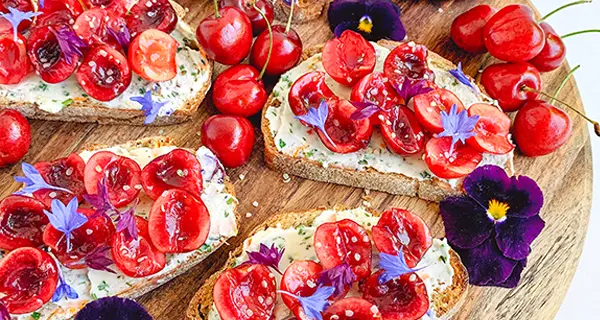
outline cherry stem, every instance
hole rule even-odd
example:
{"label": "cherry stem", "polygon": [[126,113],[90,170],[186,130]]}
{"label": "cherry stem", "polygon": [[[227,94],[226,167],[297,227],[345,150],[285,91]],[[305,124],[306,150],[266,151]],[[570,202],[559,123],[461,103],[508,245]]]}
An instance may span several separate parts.
{"label": "cherry stem", "polygon": [[290,31],[293,18],[294,6],[294,4],[296,0],[291,0],[291,6],[289,15],[286,27],[286,35]]}
{"label": "cherry stem", "polygon": [[258,8],[254,2],[252,5],[253,7],[262,17],[265,20],[269,34],[269,48],[266,61],[258,77],[258,80],[262,79],[266,71],[266,69],[270,61],[271,55],[272,55],[273,43],[273,34],[271,25],[265,13]]}
{"label": "cherry stem", "polygon": [[218,0],[213,0],[214,7],[215,11],[215,16],[216,18],[220,18],[221,16],[219,12]]}
{"label": "cherry stem", "polygon": [[581,66],[582,65],[578,65],[572,69],[565,77],[556,91],[553,97],[549,102],[550,104],[554,104],[554,102],[557,98],[563,88],[571,77]]}
{"label": "cherry stem", "polygon": [[538,22],[540,22],[544,21],[550,17],[551,16],[560,11],[561,11],[566,8],[577,5],[590,3],[593,1],[589,0],[585,0],[583,1],[578,1],[566,4],[552,11],[541,18]]}
{"label": "cherry stem", "polygon": [[574,32],[561,36],[561,39],[564,39],[573,36],[581,34],[590,33],[600,33],[600,29],[588,29],[590,30],[585,30]]}

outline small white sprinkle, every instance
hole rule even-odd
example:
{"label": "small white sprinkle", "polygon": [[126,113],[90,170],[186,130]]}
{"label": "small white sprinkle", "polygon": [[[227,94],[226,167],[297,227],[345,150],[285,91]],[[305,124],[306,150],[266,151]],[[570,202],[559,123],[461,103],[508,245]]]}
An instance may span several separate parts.
{"label": "small white sprinkle", "polygon": [[314,288],[318,285],[311,279],[308,279],[306,283],[309,288]]}
{"label": "small white sprinkle", "polygon": [[370,309],[371,313],[376,314],[380,313],[379,312],[379,311],[376,305],[373,305]]}
{"label": "small white sprinkle", "polygon": [[246,215],[247,219],[248,218],[252,217],[252,213],[251,212],[247,212]]}
{"label": "small white sprinkle", "polygon": [[261,284],[263,288],[267,288],[268,284],[264,279],[261,283]]}
{"label": "small white sprinkle", "polygon": [[273,298],[271,297],[267,297],[266,302],[267,305],[269,305],[273,304]]}
{"label": "small white sprinkle", "polygon": [[49,196],[51,196],[49,197],[53,199],[56,198],[57,194],[56,192],[55,192],[50,192]]}
{"label": "small white sprinkle", "polygon": [[256,201],[255,201],[251,204],[255,207],[258,207],[259,205],[260,204]]}
{"label": "small white sprinkle", "polygon": [[351,242],[355,243],[358,242],[358,238],[355,236],[354,235],[351,239]]}
{"label": "small white sprinkle", "polygon": [[322,247],[322,243],[318,242],[315,244],[316,249],[317,248],[321,248]]}
{"label": "small white sprinkle", "polygon": [[87,229],[85,230],[87,235],[91,235],[93,232],[93,230],[89,229]]}
{"label": "small white sprinkle", "polygon": [[413,272],[409,278],[410,281],[412,282],[416,281],[416,276]]}
{"label": "small white sprinkle", "polygon": [[258,299],[258,300],[261,304],[264,303],[265,299],[264,300],[263,296],[259,296]]}
{"label": "small white sprinkle", "polygon": [[358,253],[355,253],[354,257],[356,261],[360,261],[361,257],[362,256]]}
{"label": "small white sprinkle", "polygon": [[102,168],[98,165],[95,167],[95,171],[99,173],[103,172],[102,171]]}
{"label": "small white sprinkle", "polygon": [[352,317],[354,314],[355,313],[351,310],[347,310],[346,309],[345,314],[347,317]]}
{"label": "small white sprinkle", "polygon": [[444,9],[440,7],[439,9],[438,7],[438,12],[441,13],[445,12],[444,11]]}
{"label": "small white sprinkle", "polygon": [[73,174],[74,170],[72,167],[69,167],[66,171],[66,173],[65,171],[66,176],[71,176]]}
{"label": "small white sprinkle", "polygon": [[330,318],[330,320],[339,320],[340,319],[339,316],[334,314],[334,316],[333,314]]}
{"label": "small white sprinkle", "polygon": [[254,316],[253,315],[253,311],[251,309],[247,309],[246,314],[250,317]]}
{"label": "small white sprinkle", "polygon": [[244,174],[240,174],[239,177],[240,180],[244,180],[245,176]]}
{"label": "small white sprinkle", "polygon": [[131,189],[132,188],[128,185],[125,185],[122,187],[124,191],[127,191]]}

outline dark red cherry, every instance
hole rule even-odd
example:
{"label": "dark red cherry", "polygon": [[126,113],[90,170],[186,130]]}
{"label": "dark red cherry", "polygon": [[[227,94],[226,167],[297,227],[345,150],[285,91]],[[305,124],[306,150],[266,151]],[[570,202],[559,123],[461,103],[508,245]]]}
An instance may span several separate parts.
{"label": "dark red cherry", "polygon": [[[223,7],[229,6],[238,8],[246,14],[250,18],[252,25],[253,32],[254,36],[258,35],[262,32],[267,29],[267,24],[263,17],[256,11],[249,0],[220,0],[220,6]],[[272,23],[274,19],[274,14],[273,5],[270,1],[266,0],[257,0],[255,3],[256,7],[264,13],[270,23]]]}
{"label": "dark red cherry", "polygon": [[261,110],[266,102],[268,96],[262,80],[258,79],[259,73],[252,65],[236,65],[231,67],[220,74],[216,79],[214,83],[212,96],[215,107],[224,114],[236,115],[244,117],[248,117],[255,114]]}
{"label": "dark red cherry", "polygon": [[152,1],[139,1],[131,8],[130,13],[125,17],[127,25],[132,37],[148,29],[157,29],[169,34],[176,29],[178,18],[176,12],[168,0],[156,0]]}
{"label": "dark red cherry", "polygon": [[77,67],[80,57],[75,54],[69,54],[69,56],[63,51],[56,35],[59,31],[58,28],[68,28],[71,33],[70,27],[64,26],[42,26],[34,29],[31,33],[28,40],[27,45],[28,54],[31,62],[34,68],[41,79],[49,83],[58,83],[63,81],[72,75]]}
{"label": "dark red cherry", "polygon": [[[273,26],[273,48],[270,60],[265,71],[267,75],[280,75],[288,71],[296,65],[301,58],[303,46],[300,37],[297,32],[293,29],[286,31],[286,27],[282,25]],[[251,62],[257,69],[262,70],[267,60],[270,43],[268,31],[263,31],[257,38],[254,43],[250,56]]]}

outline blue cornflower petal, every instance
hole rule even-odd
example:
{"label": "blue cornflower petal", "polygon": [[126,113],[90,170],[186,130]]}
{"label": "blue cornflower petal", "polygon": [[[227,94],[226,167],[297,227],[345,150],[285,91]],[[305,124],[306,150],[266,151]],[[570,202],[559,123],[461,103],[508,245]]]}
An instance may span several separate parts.
{"label": "blue cornflower petal", "polygon": [[18,27],[22,21],[26,20],[31,21],[35,17],[43,13],[40,12],[33,12],[29,11],[23,12],[17,9],[12,7],[8,7],[9,13],[0,13],[0,15],[10,22],[13,28],[14,40],[17,41]]}
{"label": "blue cornflower petal", "polygon": [[328,117],[329,112],[329,108],[325,100],[322,100],[318,108],[310,108],[307,114],[299,116],[295,116],[295,118],[305,122],[310,125],[320,130],[325,136],[331,144],[335,146],[335,144],[327,132],[325,128],[325,124]]}
{"label": "blue cornflower petal", "polygon": [[64,188],[53,186],[47,183],[43,178],[39,172],[33,165],[23,162],[22,165],[22,169],[24,176],[15,176],[14,179],[16,182],[25,184],[25,187],[15,192],[16,195],[30,194],[43,189],[48,189],[73,193],[69,190]]}
{"label": "blue cornflower petal", "polygon": [[80,298],[75,289],[68,284],[65,279],[60,264],[55,260],[58,272],[59,279],[58,284],[52,298],[52,302],[57,302],[61,300],[66,297],[66,298],[71,300]]}
{"label": "blue cornflower petal", "polygon": [[449,152],[451,155],[454,151],[455,144],[460,140],[463,144],[469,138],[475,135],[473,131],[480,116],[476,115],[469,117],[467,110],[462,110],[459,114],[455,103],[447,114],[444,110],[441,113],[441,119],[444,131],[438,134],[438,137],[452,137],[452,142],[451,147]]}
{"label": "blue cornflower petal", "polygon": [[71,251],[71,232],[85,224],[89,220],[86,216],[78,212],[78,200],[75,196],[66,206],[60,201],[56,199],[52,200],[51,205],[51,211],[44,210],[44,212],[48,218],[51,225],[59,231],[65,234],[67,246],[67,252]]}
{"label": "blue cornflower petal", "polygon": [[254,251],[248,252],[247,253],[249,260],[244,263],[256,264],[260,264],[264,265],[273,269],[280,274],[283,274],[279,269],[279,264],[285,250],[285,248],[279,248],[273,244],[269,247],[261,243],[258,252]]}
{"label": "blue cornflower petal", "polygon": [[332,295],[336,289],[334,287],[326,286],[319,286],[315,292],[312,295],[304,297],[298,296],[285,291],[278,291],[278,292],[292,297],[298,300],[302,307],[305,314],[312,320],[323,320],[321,313],[326,310],[326,309],[330,304],[328,300]]}
{"label": "blue cornflower petal", "polygon": [[382,284],[399,277],[405,274],[416,272],[424,268],[425,267],[417,268],[410,268],[407,264],[402,250],[399,250],[397,255],[393,255],[384,253],[380,253],[380,257],[379,266],[383,271],[379,277],[379,283]]}
{"label": "blue cornflower petal", "polygon": [[459,62],[457,68],[457,69],[450,70],[449,73],[455,77],[458,81],[465,85],[469,87],[478,94],[480,94],[480,92],[477,86],[472,83],[472,82],[467,75],[463,72],[462,68],[462,64],[463,63]]}
{"label": "blue cornflower petal", "polygon": [[144,113],[146,117],[144,124],[149,124],[154,122],[160,111],[162,107],[166,105],[170,101],[157,102],[153,101],[152,96],[152,90],[147,90],[144,96],[134,96],[129,99],[142,105],[141,109]]}

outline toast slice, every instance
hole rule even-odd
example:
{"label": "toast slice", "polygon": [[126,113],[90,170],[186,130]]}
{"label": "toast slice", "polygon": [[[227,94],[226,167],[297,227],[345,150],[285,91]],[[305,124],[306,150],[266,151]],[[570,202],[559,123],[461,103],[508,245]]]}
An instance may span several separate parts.
{"label": "toast slice", "polygon": [[[445,197],[462,193],[462,179],[445,180],[432,175],[420,155],[403,157],[392,153],[384,148],[376,147],[383,143],[380,133],[375,131],[369,147],[353,154],[341,155],[335,158],[328,158],[333,154],[323,146],[316,136],[294,119],[287,103],[287,93],[296,78],[310,71],[323,69],[320,58],[323,44],[305,50],[299,65],[282,76],[263,108],[261,129],[264,137],[265,146],[264,150],[265,162],[269,168],[308,179],[386,192],[391,194],[411,196],[438,202]],[[452,78],[448,71],[457,68],[453,63],[431,51],[428,58],[430,67],[436,72],[436,84],[454,91],[469,107],[472,103],[484,101],[494,103],[484,95],[479,96],[469,88]],[[506,155],[485,155],[480,165],[495,163],[505,168],[509,174],[513,173],[513,152]],[[389,51],[396,47],[400,42],[381,40],[375,44],[378,60],[375,70],[381,71],[383,62]],[[327,76],[326,82],[333,89],[335,85],[349,96],[348,88],[342,87]],[[355,163],[342,163],[350,158]],[[374,168],[372,162],[379,163],[379,168]],[[303,141],[299,139],[297,132],[301,133]],[[298,149],[289,150],[292,145]],[[316,158],[317,153],[324,157]],[[324,162],[323,158],[332,160]],[[288,137],[287,141],[281,137]]]}
{"label": "toast slice", "polygon": [[[286,229],[291,228],[299,229],[314,226],[321,221],[323,216],[339,214],[339,220],[343,218],[366,217],[370,219],[377,219],[381,213],[365,208],[347,209],[340,205],[332,209],[320,208],[302,212],[298,211],[275,214],[252,232],[250,237],[242,244],[230,253],[230,257],[222,269],[209,278],[195,295],[190,304],[187,311],[187,317],[191,320],[216,320],[221,319],[213,306],[213,288],[220,274],[227,269],[235,266],[239,262],[235,259],[243,254],[245,249],[245,244],[251,243],[252,238],[259,233],[272,228]],[[443,288],[439,287],[430,291],[430,301],[433,310],[439,319],[449,319],[460,307],[464,301],[468,290],[468,274],[457,253],[446,244],[449,254],[449,264],[453,271],[452,282]],[[374,220],[365,220],[365,223],[360,222],[370,234],[370,226],[368,222]],[[273,320],[282,320],[278,318]]]}
{"label": "toast slice", "polygon": [[[131,278],[124,275],[114,266],[110,267],[117,272],[116,274],[90,269],[72,270],[61,267],[67,282],[73,286],[80,296],[78,300],[62,300],[57,303],[48,302],[42,308],[31,314],[12,316],[20,320],[62,320],[71,319],[88,301],[105,296],[117,296],[135,298],[155,289],[188,270],[202,261],[229,239],[237,234],[237,228],[239,216],[236,210],[238,202],[235,196],[234,188],[228,177],[224,173],[222,180],[214,175],[208,180],[204,178],[204,189],[201,196],[211,215],[211,231],[206,243],[198,249],[192,252],[179,254],[167,254],[167,263],[164,269],[153,275],[142,278]],[[107,150],[124,155],[148,154],[152,150],[156,150],[155,156],[166,153],[177,147],[174,140],[168,137],[151,137],[114,146],[93,145],[83,150],[79,153],[85,161],[96,151]],[[153,201],[141,192],[140,201],[136,210],[136,215],[146,216]],[[203,165],[200,155],[214,155],[206,148],[202,146],[196,154]],[[224,222],[215,224],[219,219]],[[217,206],[220,200],[223,206]],[[230,224],[225,229],[225,222]],[[139,166],[144,167],[143,160]],[[204,171],[209,166],[203,166]],[[210,202],[209,198],[215,199]],[[215,166],[220,165],[215,162]],[[193,152],[196,150],[187,150]]]}
{"label": "toast slice", "polygon": [[159,126],[184,122],[190,119],[204,99],[211,85],[212,64],[201,47],[197,44],[194,30],[183,20],[186,10],[176,2],[171,2],[179,18],[176,30],[171,34],[180,44],[176,59],[178,68],[178,75],[170,81],[153,83],[145,80],[133,73],[131,83],[124,93],[109,102],[102,102],[89,97],[80,87],[74,75],[62,82],[57,84],[46,83],[33,73],[27,76],[21,83],[14,85],[0,85],[0,110],[7,108],[18,110],[30,119],[53,120],[75,122],[95,122],[103,124],[119,124],[144,125],[145,116],[139,103],[130,101],[130,97],[143,95],[146,90],[155,89],[154,97],[159,101],[169,101],[168,105],[174,111],[170,115],[162,112],[151,125]]}
{"label": "toast slice", "polygon": [[[330,1],[326,0],[293,0],[297,2],[295,4],[292,21],[295,23],[301,23],[318,18],[326,9]],[[282,0],[273,0],[274,11],[277,19],[281,21],[288,21],[291,6]]]}

